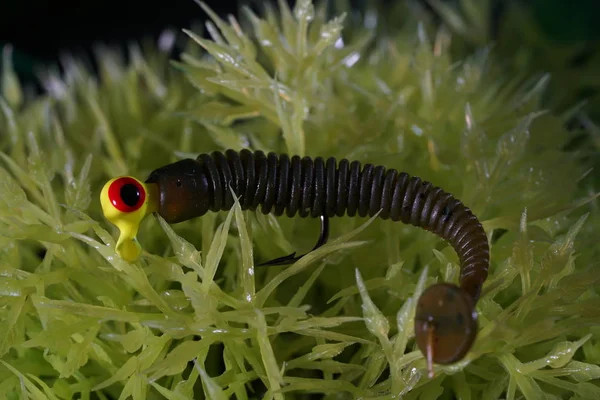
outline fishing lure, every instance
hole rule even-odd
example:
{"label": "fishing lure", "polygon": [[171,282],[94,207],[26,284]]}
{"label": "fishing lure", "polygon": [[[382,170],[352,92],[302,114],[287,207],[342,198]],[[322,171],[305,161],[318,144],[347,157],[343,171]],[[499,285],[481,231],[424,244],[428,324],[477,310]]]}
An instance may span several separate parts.
{"label": "fishing lure", "polygon": [[[313,250],[326,243],[329,235],[329,218],[342,215],[366,217],[378,214],[380,218],[403,222],[433,232],[451,244],[461,261],[460,286],[448,283],[438,283],[426,289],[417,302],[414,327],[417,345],[426,357],[429,375],[433,377],[433,363],[450,364],[462,359],[473,345],[478,327],[475,305],[479,298],[482,286],[488,275],[489,259],[488,239],[482,226],[472,211],[450,194],[424,180],[396,170],[355,161],[304,157],[245,150],[238,152],[231,150],[200,155],[195,159],[185,159],[154,170],[144,182],[128,176],[115,178],[107,182],[101,191],[101,203],[105,217],[122,231],[115,249],[125,261],[135,261],[141,253],[141,247],[136,238],[139,225],[148,214],[157,213],[169,223],[177,223],[201,216],[210,211],[229,210],[234,204],[233,190],[243,210],[260,210],[266,214],[321,218],[321,234]],[[294,253],[268,262],[261,265],[278,265],[292,263],[302,257]]]}

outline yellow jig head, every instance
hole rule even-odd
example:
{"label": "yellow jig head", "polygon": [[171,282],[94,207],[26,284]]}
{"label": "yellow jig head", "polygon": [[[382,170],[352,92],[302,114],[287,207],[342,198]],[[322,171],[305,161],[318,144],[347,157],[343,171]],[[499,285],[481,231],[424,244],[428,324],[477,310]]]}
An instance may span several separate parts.
{"label": "yellow jig head", "polygon": [[142,250],[136,237],[140,224],[145,217],[157,210],[157,202],[158,192],[156,184],[147,184],[129,176],[125,176],[112,179],[105,184],[101,192],[100,199],[102,208],[105,218],[120,230],[120,235],[116,247],[116,251],[126,262],[135,262],[139,257]]}

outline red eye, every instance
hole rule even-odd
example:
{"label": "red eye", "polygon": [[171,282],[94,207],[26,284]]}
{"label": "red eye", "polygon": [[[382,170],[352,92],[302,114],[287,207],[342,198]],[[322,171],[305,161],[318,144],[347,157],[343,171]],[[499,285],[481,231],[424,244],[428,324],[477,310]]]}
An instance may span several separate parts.
{"label": "red eye", "polygon": [[138,210],[143,204],[145,200],[146,194],[145,190],[141,184],[135,179],[128,177],[122,177],[114,181],[110,186],[108,190],[108,196],[111,203],[116,209],[122,212],[132,212]]}

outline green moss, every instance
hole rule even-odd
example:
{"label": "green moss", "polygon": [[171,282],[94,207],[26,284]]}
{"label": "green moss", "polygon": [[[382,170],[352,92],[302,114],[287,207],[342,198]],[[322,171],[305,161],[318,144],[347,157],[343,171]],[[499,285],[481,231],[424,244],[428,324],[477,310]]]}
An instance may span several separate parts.
{"label": "green moss", "polygon": [[[588,167],[589,149],[564,150],[572,135],[564,128],[566,117],[541,110],[546,78],[523,82],[502,72],[490,59],[493,50],[482,48],[464,59],[451,55],[457,40],[400,5],[393,9],[353,12],[332,20],[323,7],[301,0],[292,11],[283,4],[225,22],[215,17],[207,27],[212,41],[192,34],[181,62],[170,63],[169,55],[154,48],[131,48],[129,62],[107,49],[99,54],[100,80],[76,60],[67,60],[64,74],[48,73],[44,78],[49,94],[27,99],[9,69],[5,69],[0,124],[2,150],[0,176],[0,312],[3,328],[0,332],[0,392],[7,398],[212,398],[305,398],[315,392],[330,398],[453,398],[558,398],[587,399],[600,397],[600,362],[598,274],[600,218],[593,184],[580,185]],[[458,266],[454,252],[431,233],[388,221],[341,218],[333,219],[330,243],[289,267],[253,268],[255,263],[312,247],[318,231],[317,221],[274,217],[235,209],[173,226],[149,217],[141,229],[139,238],[147,251],[139,263],[127,264],[114,255],[115,229],[103,220],[97,198],[104,181],[118,174],[132,174],[144,178],[151,170],[187,154],[248,146],[256,149],[350,158],[382,164],[421,176],[456,194],[478,214],[492,239],[492,266],[479,307],[481,330],[474,348],[461,363],[436,369],[436,378],[428,380],[423,358],[413,342],[414,298],[434,280],[457,280]]]}

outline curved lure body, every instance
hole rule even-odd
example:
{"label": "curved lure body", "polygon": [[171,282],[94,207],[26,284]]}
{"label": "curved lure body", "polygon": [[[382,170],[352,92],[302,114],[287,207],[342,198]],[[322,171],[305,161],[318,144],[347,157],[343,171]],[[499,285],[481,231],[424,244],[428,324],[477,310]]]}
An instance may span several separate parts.
{"label": "curved lure body", "polygon": [[277,215],[326,218],[344,215],[366,217],[379,213],[380,218],[403,222],[431,231],[447,241],[456,251],[461,265],[460,286],[444,283],[431,286],[419,298],[415,318],[415,332],[417,344],[427,358],[430,376],[433,362],[446,365],[461,359],[471,347],[477,332],[477,316],[474,308],[488,274],[489,248],[486,233],[478,220],[468,208],[450,194],[428,182],[396,170],[355,161],[290,156],[271,153],[229,150],[198,155],[197,159],[182,160],[153,171],[144,183],[129,177],[116,178],[108,182],[103,189],[101,200],[106,217],[121,229],[117,250],[125,260],[134,261],[142,252],[135,238],[139,223],[149,213],[158,213],[170,224],[201,216],[210,211],[229,210],[234,204],[231,188],[238,198],[242,209],[256,210]]}

